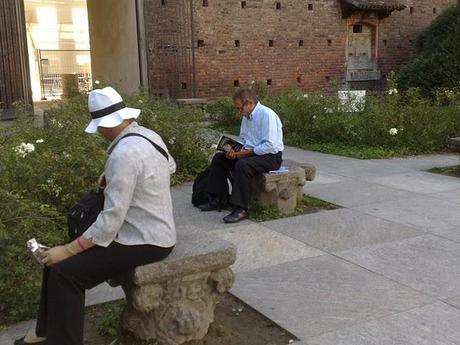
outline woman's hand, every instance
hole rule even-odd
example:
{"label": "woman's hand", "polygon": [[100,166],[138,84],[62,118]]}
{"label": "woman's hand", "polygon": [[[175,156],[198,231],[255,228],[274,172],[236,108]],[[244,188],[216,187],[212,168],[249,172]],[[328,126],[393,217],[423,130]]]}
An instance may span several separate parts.
{"label": "woman's hand", "polygon": [[56,246],[45,251],[41,254],[41,258],[43,263],[47,266],[52,266],[72,256],[72,254],[64,247],[66,246]]}

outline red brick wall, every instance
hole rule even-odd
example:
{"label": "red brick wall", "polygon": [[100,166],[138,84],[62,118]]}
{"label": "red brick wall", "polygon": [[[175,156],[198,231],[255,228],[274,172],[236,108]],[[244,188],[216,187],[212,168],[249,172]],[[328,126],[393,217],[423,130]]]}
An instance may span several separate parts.
{"label": "red brick wall", "polygon": [[[247,86],[253,81],[272,82],[267,87],[274,91],[283,90],[295,86],[308,90],[325,91],[334,79],[342,83],[346,69],[347,26],[363,20],[357,16],[343,20],[339,0],[246,0],[246,8],[241,7],[242,0],[207,0],[208,6],[203,7],[203,0],[193,0],[193,12],[195,56],[196,96],[212,98],[232,94],[236,85]],[[376,39],[378,68],[385,75],[409,59],[413,46],[409,41],[415,41],[416,35],[449,5],[458,0],[406,0],[407,10],[395,12],[389,17],[381,20],[369,19],[364,21],[375,26],[378,33]],[[186,39],[191,39],[191,35],[185,35],[185,30],[177,30],[177,26],[191,25],[190,17],[174,15],[173,6],[188,3],[188,0],[166,0],[166,5],[161,9],[161,0],[146,0],[146,20],[148,45],[151,56],[157,56],[158,50],[152,42],[168,36],[168,32],[177,31]],[[157,88],[158,73],[175,73],[174,69],[167,67],[168,62],[149,57],[151,87]],[[169,83],[168,87],[181,89],[183,76]],[[192,96],[190,84],[186,90],[182,89],[182,95]],[[179,54],[186,54],[191,62],[191,46]],[[202,40],[203,46],[197,47],[198,40]],[[273,40],[273,47],[269,47],[269,40]],[[278,1],[281,9],[275,8]],[[240,47],[234,46],[237,39]],[[171,35],[166,41],[175,39]],[[304,46],[298,46],[301,39]],[[192,65],[186,74],[192,72]],[[414,7],[412,15],[409,7]],[[174,53],[169,53],[170,61]]]}
{"label": "red brick wall", "polygon": [[[417,35],[425,28],[445,9],[451,5],[457,3],[457,0],[407,0],[403,3],[408,7],[404,10],[399,12],[395,12],[388,18],[382,20],[380,25],[379,50],[380,50],[379,67],[385,75],[393,70],[397,71],[400,65],[408,61],[413,51]],[[410,7],[414,7],[411,15]],[[432,13],[435,7],[437,13]],[[386,40],[386,47],[383,41]]]}

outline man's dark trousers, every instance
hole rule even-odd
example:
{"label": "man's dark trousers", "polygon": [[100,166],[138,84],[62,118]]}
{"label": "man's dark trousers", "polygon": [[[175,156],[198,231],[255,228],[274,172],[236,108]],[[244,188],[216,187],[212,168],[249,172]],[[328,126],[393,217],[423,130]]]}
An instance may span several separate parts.
{"label": "man's dark trousers", "polygon": [[279,169],[282,162],[282,151],[275,154],[255,155],[250,157],[232,160],[226,158],[224,153],[217,153],[213,158],[210,168],[209,180],[207,190],[208,194],[212,197],[220,198],[224,197],[227,192],[227,178],[231,171],[232,179],[232,194],[230,202],[235,206],[247,209],[253,193],[252,180],[256,175]]}

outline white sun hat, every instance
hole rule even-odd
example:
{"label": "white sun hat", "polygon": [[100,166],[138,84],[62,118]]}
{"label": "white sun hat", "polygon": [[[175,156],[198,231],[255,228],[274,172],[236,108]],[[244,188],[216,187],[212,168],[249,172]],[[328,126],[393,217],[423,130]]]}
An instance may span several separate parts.
{"label": "white sun hat", "polygon": [[111,87],[107,87],[91,91],[88,96],[88,107],[92,117],[92,120],[86,128],[84,132],[91,133],[96,133],[98,127],[102,127],[111,128],[116,127],[122,123],[125,119],[136,119],[139,115],[141,111],[140,109],[130,108],[126,107],[121,96]]}

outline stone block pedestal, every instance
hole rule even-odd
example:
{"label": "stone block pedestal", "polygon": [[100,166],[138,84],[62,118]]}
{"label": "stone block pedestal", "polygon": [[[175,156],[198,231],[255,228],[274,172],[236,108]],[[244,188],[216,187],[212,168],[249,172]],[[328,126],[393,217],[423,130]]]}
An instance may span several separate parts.
{"label": "stone block pedestal", "polygon": [[303,193],[303,187],[307,181],[312,181],[315,177],[316,173],[316,169],[313,165],[307,164],[300,165],[289,161],[284,161],[282,166],[287,166],[289,171],[280,173],[269,173],[263,174],[255,179],[255,201],[262,206],[273,206],[286,215],[294,212],[297,205],[302,199]]}
{"label": "stone block pedestal", "polygon": [[177,345],[191,340],[202,339],[207,333],[210,325],[214,320],[214,311],[218,295],[224,293],[230,289],[234,281],[234,275],[230,267],[236,260],[236,247],[231,243],[208,236],[182,239],[168,258],[163,261],[139,267],[124,277],[120,277],[111,281],[111,285],[121,285],[127,297],[127,305],[122,314],[121,323],[123,330],[130,332],[137,338],[143,340],[156,340],[165,345]]}

